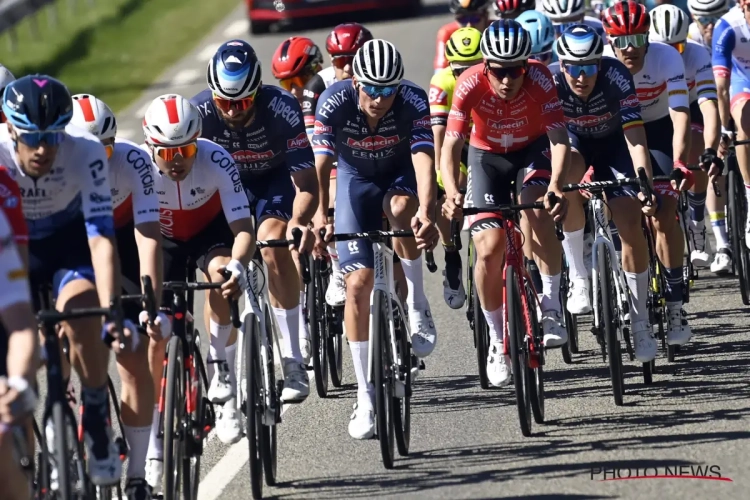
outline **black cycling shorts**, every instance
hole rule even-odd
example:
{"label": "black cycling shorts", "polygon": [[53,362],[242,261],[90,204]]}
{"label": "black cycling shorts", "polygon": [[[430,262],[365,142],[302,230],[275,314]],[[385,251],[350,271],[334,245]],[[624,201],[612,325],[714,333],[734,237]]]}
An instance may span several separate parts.
{"label": "black cycling shorts", "polygon": [[[118,253],[120,261],[122,293],[126,295],[140,294],[142,289],[140,279],[140,263],[139,254],[134,232],[134,223],[131,219],[131,221],[115,230]],[[138,325],[138,317],[143,306],[137,302],[129,301],[123,303],[123,310],[125,318],[129,319]]]}
{"label": "black cycling shorts", "polygon": [[[621,129],[608,136],[597,138],[578,137],[573,131],[568,131],[571,147],[582,155],[586,166],[594,168],[594,177],[596,181],[606,181],[615,180],[619,177],[633,178],[636,176],[627,144],[623,131]],[[629,186],[618,187],[604,189],[608,200],[624,196],[633,197],[637,196],[637,189]]]}

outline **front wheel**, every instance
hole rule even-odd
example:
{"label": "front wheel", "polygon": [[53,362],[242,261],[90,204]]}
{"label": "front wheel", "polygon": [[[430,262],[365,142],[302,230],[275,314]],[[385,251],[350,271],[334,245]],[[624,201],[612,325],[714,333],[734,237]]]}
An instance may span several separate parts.
{"label": "front wheel", "polygon": [[[473,278],[473,265],[469,270],[471,299],[470,308],[473,314],[473,330],[477,364],[480,384],[481,389],[490,389],[491,387],[487,374],[487,361],[489,354],[490,337],[489,336],[489,329],[481,307],[475,282]],[[470,253],[476,254],[473,250],[473,242],[470,240]],[[471,257],[475,259],[475,255]]]}
{"label": "front wheel", "polygon": [[409,452],[411,424],[410,402],[412,387],[411,381],[412,357],[410,344],[403,318],[400,313],[396,309],[396,343],[399,372],[399,377],[403,379],[404,389],[404,393],[403,397],[394,397],[393,402],[393,417],[397,449],[400,456],[407,456]]}
{"label": "front wheel", "polygon": [[733,255],[736,272],[739,279],[741,296],[744,305],[750,305],[750,262],[749,251],[745,242],[745,232],[744,230],[746,213],[744,209],[745,205],[744,198],[745,200],[743,184],[738,172],[734,169],[731,169],[728,175],[729,214]]}
{"label": "front wheel", "polygon": [[316,388],[319,397],[324,398],[328,396],[328,352],[326,339],[328,335],[326,331],[328,324],[326,320],[325,289],[325,280],[322,274],[322,268],[320,259],[314,259],[312,269],[310,282],[307,286],[307,302],[308,320],[310,332],[313,370]]}
{"label": "front wheel", "polygon": [[622,358],[620,341],[618,337],[619,319],[616,302],[616,295],[613,283],[611,261],[608,249],[603,246],[598,254],[599,285],[601,314],[600,316],[602,323],[600,327],[605,331],[603,336],[605,340],[614,399],[617,406],[622,406],[624,389]]}
{"label": "front wheel", "polygon": [[526,328],[523,320],[522,303],[514,267],[507,267],[506,272],[505,290],[506,298],[506,309],[508,316],[508,326],[507,337],[509,341],[509,347],[516,398],[516,403],[522,434],[527,437],[531,435],[532,422],[531,395],[527,384],[529,380],[527,372],[528,365],[525,348]]}
{"label": "front wheel", "polygon": [[261,376],[258,333],[259,327],[257,317],[251,314],[246,318],[242,329],[246,329],[244,341],[244,363],[246,391],[245,407],[244,409],[246,426],[245,430],[249,451],[248,465],[250,477],[252,498],[257,499],[262,498],[263,485],[262,476],[263,465],[262,460],[262,424],[261,420],[262,408],[260,401],[262,390],[262,380]]}
{"label": "front wheel", "polygon": [[183,470],[181,466],[184,455],[184,440],[182,427],[185,404],[184,398],[185,394],[184,365],[182,339],[176,336],[172,336],[167,347],[167,373],[164,417],[163,455],[164,459],[163,492],[165,500],[180,500],[181,476]]}
{"label": "front wheel", "polygon": [[384,292],[379,291],[374,294],[373,305],[373,315],[372,319],[374,323],[372,331],[377,335],[377,339],[371,339],[370,344],[373,354],[373,381],[375,390],[377,430],[383,462],[386,469],[392,469],[394,464],[394,448],[395,434],[394,423],[392,419],[393,411],[391,407],[393,403],[392,364],[389,342],[387,298]]}

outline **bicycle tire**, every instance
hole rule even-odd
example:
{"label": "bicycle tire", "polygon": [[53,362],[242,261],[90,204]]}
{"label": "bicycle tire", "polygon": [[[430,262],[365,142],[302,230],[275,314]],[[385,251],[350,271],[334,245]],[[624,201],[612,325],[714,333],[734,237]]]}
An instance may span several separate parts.
{"label": "bicycle tire", "polygon": [[[328,359],[332,385],[337,388],[341,387],[343,379],[343,331],[331,332],[330,327],[331,323],[329,321],[329,334],[327,339]],[[341,313],[332,309],[331,307],[331,313],[337,315]],[[339,324],[343,324],[343,318],[340,318]]]}
{"label": "bicycle tire", "polygon": [[373,303],[373,326],[372,331],[378,335],[377,341],[373,343],[371,338],[371,346],[375,349],[373,353],[373,381],[375,392],[375,408],[378,436],[383,463],[386,469],[392,469],[394,465],[394,450],[395,432],[391,406],[393,399],[393,392],[390,378],[392,365],[388,340],[387,298],[385,293],[379,290],[374,294]]}
{"label": "bicycle tire", "polygon": [[539,350],[539,359],[538,366],[534,368],[527,366],[526,373],[528,378],[526,383],[530,391],[530,395],[532,412],[535,422],[539,424],[543,424],[545,420],[545,403],[544,380],[544,358],[543,337],[540,333],[541,329],[534,305],[536,304],[536,293],[532,287],[526,284],[525,290],[527,303],[529,306],[528,317],[531,323],[529,328],[538,340]]}
{"label": "bicycle tire", "polygon": [[619,320],[616,314],[614,302],[617,293],[613,293],[613,279],[611,271],[611,262],[608,248],[603,246],[598,253],[598,269],[603,272],[599,273],[600,284],[599,289],[601,295],[600,306],[602,308],[601,315],[607,354],[614,399],[617,406],[623,406],[623,385],[622,374],[623,370],[621,348],[617,333],[615,322]]}
{"label": "bicycle tire", "polygon": [[574,315],[569,312],[567,308],[567,297],[569,289],[569,271],[567,261],[563,258],[563,263],[560,283],[561,289],[560,294],[562,311],[566,329],[568,336],[566,343],[562,345],[561,351],[563,360],[566,364],[573,364],[572,354],[577,353],[577,321]]}
{"label": "bicycle tire", "polygon": [[742,301],[744,305],[750,305],[750,259],[745,241],[744,227],[746,214],[743,209],[745,204],[743,193],[744,189],[738,173],[735,169],[731,169],[728,176],[729,210],[731,222],[732,240],[733,251],[737,274],[740,284],[740,289]]}
{"label": "bicycle tire", "polygon": [[505,273],[506,310],[508,314],[508,331],[509,347],[518,414],[522,434],[528,438],[531,434],[532,424],[531,395],[526,384],[528,382],[526,373],[527,365],[524,349],[524,340],[526,335],[521,308],[520,292],[518,286],[515,269],[511,266],[506,268]]}
{"label": "bicycle tire", "polygon": [[261,418],[263,410],[260,401],[262,379],[260,367],[259,346],[259,339],[258,335],[259,325],[255,315],[249,314],[242,325],[245,330],[244,349],[244,362],[246,390],[245,411],[245,431],[249,447],[248,465],[251,487],[251,494],[254,499],[262,498],[263,483],[262,476],[262,459],[260,442],[261,438],[260,428],[262,425]]}
{"label": "bicycle tire", "polygon": [[[489,346],[490,342],[489,331],[481,306],[475,281],[472,276],[470,283],[471,298],[473,313],[473,331],[475,348],[480,387],[485,390],[489,390],[492,387],[489,381],[487,373],[487,361],[489,354]],[[473,249],[473,240],[470,243],[470,251],[474,260],[471,269],[475,268],[476,253]]]}
{"label": "bicycle tire", "polygon": [[319,259],[314,259],[311,274],[311,280],[307,287],[307,300],[308,320],[310,333],[312,361],[316,389],[319,398],[326,398],[328,394],[329,370],[327,357],[328,349],[325,330],[327,326],[324,291],[321,264]]}
{"label": "bicycle tire", "polygon": [[[200,345],[195,345],[194,350],[193,360],[196,388],[195,407],[193,412],[188,417],[193,435],[186,438],[192,443],[189,447],[189,452],[183,457],[182,466],[183,492],[188,492],[188,494],[183,493],[185,500],[197,500],[200,481],[200,472],[203,434],[204,410],[203,398],[204,388],[199,366],[202,362],[200,351]],[[199,335],[193,337],[199,339]]]}
{"label": "bicycle tire", "polygon": [[171,336],[167,346],[167,375],[164,411],[164,425],[163,448],[164,471],[162,482],[164,500],[179,500],[181,497],[180,493],[182,468],[177,465],[182,462],[183,448],[183,441],[179,438],[180,432],[176,427],[181,427],[184,407],[184,365],[182,339],[177,336]]}
{"label": "bicycle tire", "polygon": [[[74,488],[71,482],[70,471],[68,465],[69,463],[67,453],[68,448],[67,443],[67,428],[68,428],[66,408],[67,404],[60,401],[56,401],[52,403],[50,415],[55,432],[54,439],[55,446],[54,459],[57,465],[58,481],[58,486],[57,493],[61,500],[72,500]],[[50,474],[52,469],[49,468]]]}
{"label": "bicycle tire", "polygon": [[266,336],[268,345],[270,350],[268,354],[268,368],[270,379],[270,385],[266,390],[270,395],[271,399],[275,401],[276,411],[276,420],[270,426],[261,424],[260,428],[260,441],[264,475],[266,484],[272,486],[276,484],[277,464],[277,424],[280,420],[280,408],[281,404],[280,393],[283,387],[281,380],[277,385],[275,375],[275,364],[273,348],[274,343],[270,308],[267,304],[265,311]]}
{"label": "bicycle tire", "polygon": [[412,386],[411,376],[412,362],[412,355],[410,341],[406,333],[406,329],[404,319],[394,305],[396,338],[397,354],[401,361],[399,366],[405,385],[405,395],[401,398],[394,396],[392,408],[393,408],[393,417],[397,450],[400,456],[408,456],[410,444],[411,426],[411,416],[410,405]]}

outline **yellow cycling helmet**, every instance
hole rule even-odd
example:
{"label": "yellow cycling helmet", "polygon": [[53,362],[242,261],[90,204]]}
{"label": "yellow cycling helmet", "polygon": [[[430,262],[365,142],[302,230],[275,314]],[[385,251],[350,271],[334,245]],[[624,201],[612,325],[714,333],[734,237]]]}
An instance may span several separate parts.
{"label": "yellow cycling helmet", "polygon": [[463,27],[456,30],[451,36],[446,44],[445,51],[445,55],[447,60],[452,63],[462,63],[480,60],[482,56],[480,49],[480,45],[482,33],[474,27]]}

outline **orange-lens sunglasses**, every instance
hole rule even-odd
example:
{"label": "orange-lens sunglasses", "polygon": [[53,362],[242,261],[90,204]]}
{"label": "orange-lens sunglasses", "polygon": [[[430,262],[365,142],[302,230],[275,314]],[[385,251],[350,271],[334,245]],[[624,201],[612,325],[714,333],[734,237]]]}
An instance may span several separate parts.
{"label": "orange-lens sunglasses", "polygon": [[233,100],[225,99],[215,95],[213,95],[213,100],[216,106],[222,111],[227,112],[231,109],[234,109],[236,111],[244,111],[252,107],[255,99],[255,95],[249,96],[241,99]]}
{"label": "orange-lens sunglasses", "polygon": [[169,162],[175,159],[178,155],[184,158],[191,158],[196,155],[198,148],[197,143],[193,142],[182,146],[172,147],[154,146],[154,150],[155,154],[165,161]]}
{"label": "orange-lens sunglasses", "polygon": [[307,83],[313,75],[305,73],[303,74],[299,74],[293,77],[279,80],[279,83],[281,87],[288,91],[290,91],[293,87],[304,88]]}
{"label": "orange-lens sunglasses", "polygon": [[104,146],[106,153],[108,159],[110,159],[112,157],[114,150],[114,145],[112,144],[106,144]]}

